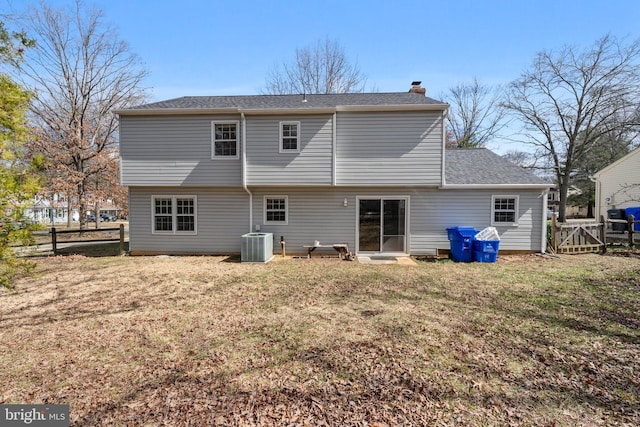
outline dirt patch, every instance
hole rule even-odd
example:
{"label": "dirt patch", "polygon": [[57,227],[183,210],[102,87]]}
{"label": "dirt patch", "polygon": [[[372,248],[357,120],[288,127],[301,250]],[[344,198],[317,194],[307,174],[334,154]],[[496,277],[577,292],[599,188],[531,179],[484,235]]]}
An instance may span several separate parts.
{"label": "dirt patch", "polygon": [[628,249],[624,250],[612,250],[608,251],[605,255],[607,256],[618,257],[637,258],[640,258],[640,250],[636,249]]}

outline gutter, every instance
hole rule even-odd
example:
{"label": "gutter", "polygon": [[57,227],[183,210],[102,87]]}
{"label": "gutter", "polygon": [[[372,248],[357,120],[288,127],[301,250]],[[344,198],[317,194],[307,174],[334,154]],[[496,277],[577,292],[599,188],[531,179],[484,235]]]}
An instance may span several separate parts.
{"label": "gutter", "polygon": [[597,221],[603,214],[601,213],[602,209],[601,202],[602,195],[601,194],[601,182],[599,178],[598,174],[588,176],[589,180],[594,183],[595,190],[595,194],[594,198],[595,198],[594,204],[595,210],[595,217]]}
{"label": "gutter", "polygon": [[138,109],[129,109],[115,110],[114,113],[120,116],[145,116],[168,115],[195,115],[218,114],[236,114],[241,111],[237,108],[169,108],[160,108]]}
{"label": "gutter", "polygon": [[222,114],[233,114],[264,115],[287,114],[331,114],[337,111],[350,112],[401,111],[446,111],[448,108],[448,104],[401,104],[397,105],[340,105],[333,107],[282,108],[267,108],[263,109],[255,108],[239,108],[235,107],[225,108],[161,108],[125,109],[115,110],[114,113],[120,116],[179,115],[199,115]]}
{"label": "gutter", "polygon": [[253,196],[252,192],[248,189],[247,182],[247,167],[246,144],[246,119],[244,113],[241,113],[242,129],[241,136],[242,134],[242,139],[241,143],[242,147],[241,153],[242,157],[242,185],[244,190],[248,193],[249,197],[249,233],[252,232],[253,224]]}
{"label": "gutter", "polygon": [[548,189],[554,185],[550,184],[445,184],[438,187],[441,189],[479,190],[482,189],[498,190],[503,189],[515,189],[532,190],[537,189],[541,190]]}
{"label": "gutter", "polygon": [[336,111],[351,112],[389,111],[446,111],[450,105],[446,104],[394,104],[392,105],[340,105],[336,106]]}

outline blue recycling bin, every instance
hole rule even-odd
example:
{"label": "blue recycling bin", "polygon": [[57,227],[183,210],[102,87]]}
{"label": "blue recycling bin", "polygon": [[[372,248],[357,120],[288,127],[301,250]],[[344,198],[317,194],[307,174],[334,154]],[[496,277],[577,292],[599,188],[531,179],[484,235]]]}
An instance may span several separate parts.
{"label": "blue recycling bin", "polygon": [[458,226],[447,228],[448,238],[450,242],[450,247],[452,258],[455,262],[473,262],[472,250],[473,252],[472,246],[475,236],[478,232],[475,228],[466,226]]}
{"label": "blue recycling bin", "polygon": [[476,262],[480,262],[491,263],[496,262],[499,248],[500,240],[474,240],[472,244],[472,250],[473,260]]}
{"label": "blue recycling bin", "polygon": [[[624,219],[628,219],[629,215],[633,215],[634,219],[634,222],[640,220],[640,207],[628,207],[624,210],[625,214]],[[640,223],[635,223],[633,227],[633,231],[640,231]]]}

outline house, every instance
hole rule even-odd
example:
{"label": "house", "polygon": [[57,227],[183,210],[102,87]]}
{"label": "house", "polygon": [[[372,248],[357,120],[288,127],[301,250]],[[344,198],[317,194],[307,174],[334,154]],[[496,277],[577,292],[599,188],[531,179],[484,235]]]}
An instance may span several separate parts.
{"label": "house", "polygon": [[[39,194],[34,196],[33,200],[25,209],[24,217],[27,219],[34,222],[53,224],[63,224],[68,223],[69,219],[68,215],[70,207],[68,199],[62,193],[55,193],[51,195],[45,195]],[[100,212],[117,216],[123,211],[113,199],[100,199]],[[79,208],[71,207],[71,219],[73,223],[79,221]],[[95,210],[87,209],[86,214],[95,214]],[[74,205],[78,205],[75,199],[74,200]]]}
{"label": "house", "polygon": [[634,206],[640,206],[640,147],[597,172],[592,176],[595,181],[595,196],[596,208],[595,213],[597,219],[601,216],[607,217],[607,211],[611,209],[621,209]]}
{"label": "house", "polygon": [[[39,194],[34,196],[32,201],[25,209],[24,215],[26,219],[34,222],[55,224],[68,222],[69,205],[63,195],[55,193],[49,197]],[[73,221],[78,221],[78,210],[73,207],[71,211]]]}
{"label": "house", "polygon": [[[588,216],[589,209],[588,206],[574,205],[568,203],[565,207],[565,214],[567,218],[584,218]],[[548,200],[547,202],[549,210],[557,213],[559,209],[560,199],[560,193],[558,185],[553,185],[550,189],[548,195]],[[567,197],[583,195],[583,191],[575,185],[569,185]]]}
{"label": "house", "polygon": [[287,254],[304,253],[303,247],[317,240],[323,244],[346,243],[351,251],[360,254],[428,255],[450,249],[446,228],[453,226],[496,227],[501,235],[501,251],[537,252],[546,250],[546,207],[549,184],[487,150],[445,150],[445,117],[448,105],[425,96],[425,90],[416,82],[409,92],[308,95],[208,96],[178,98],[118,111],[120,124],[121,179],[129,189],[130,249],[132,254],[227,254],[240,252],[242,234],[252,231],[273,233],[277,254],[281,236],[286,242]]}

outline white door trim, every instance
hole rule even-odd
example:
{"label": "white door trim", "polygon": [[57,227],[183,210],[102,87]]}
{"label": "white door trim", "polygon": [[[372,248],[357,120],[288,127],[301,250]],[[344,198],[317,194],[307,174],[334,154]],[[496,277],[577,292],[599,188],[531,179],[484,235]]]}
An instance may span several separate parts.
{"label": "white door trim", "polygon": [[[405,256],[409,254],[410,242],[410,195],[358,195],[356,198],[355,231],[356,255],[378,255],[401,256]],[[380,252],[373,252],[369,251],[361,252],[359,247],[360,241],[359,227],[360,211],[360,200],[380,200],[381,202],[385,200],[405,200],[405,237],[404,252],[384,252],[381,250]],[[380,247],[382,249],[383,245],[381,240]],[[382,229],[381,231],[381,238],[382,240]],[[381,216],[383,213],[381,209]]]}

